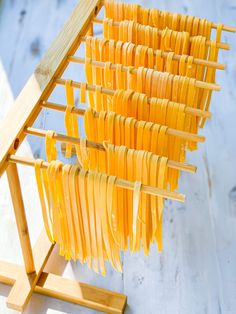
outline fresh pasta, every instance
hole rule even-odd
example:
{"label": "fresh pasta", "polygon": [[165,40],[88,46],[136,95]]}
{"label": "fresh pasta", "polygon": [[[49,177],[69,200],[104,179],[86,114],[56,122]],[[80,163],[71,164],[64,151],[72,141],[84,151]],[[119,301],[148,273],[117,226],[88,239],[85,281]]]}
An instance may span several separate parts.
{"label": "fresh pasta", "polygon": [[[68,260],[78,260],[100,275],[106,275],[106,262],[110,263],[114,270],[122,272],[121,252],[128,250],[132,253],[142,250],[145,256],[149,255],[151,245],[156,244],[158,252],[162,252],[162,227],[164,208],[164,197],[175,199],[180,177],[180,170],[186,170],[190,166],[185,164],[187,150],[196,150],[198,141],[204,140],[197,132],[203,127],[209,112],[212,93],[216,72],[216,67],[223,25],[219,24],[215,25],[206,19],[154,9],[147,9],[137,5],[105,0],[105,18],[103,22],[103,38],[96,38],[88,35],[93,35],[93,29],[89,27],[85,41],[85,70],[86,82],[77,82],[61,79],[59,83],[65,85],[66,106],[60,105],[59,111],[64,111],[64,125],[66,135],[61,135],[51,130],[45,131],[45,152],[47,163],[40,159],[35,161],[35,173],[45,230],[50,241],[59,245],[61,255]],[[70,159],[75,150],[77,162],[63,162],[58,160],[57,139],[65,143],[65,158]],[[74,88],[81,88],[78,98],[80,104],[87,104],[86,109],[77,109]],[[77,114],[83,115],[84,136],[80,134]],[[211,39],[211,29],[216,26],[216,40]],[[51,105],[47,107],[57,107],[58,104]]]}

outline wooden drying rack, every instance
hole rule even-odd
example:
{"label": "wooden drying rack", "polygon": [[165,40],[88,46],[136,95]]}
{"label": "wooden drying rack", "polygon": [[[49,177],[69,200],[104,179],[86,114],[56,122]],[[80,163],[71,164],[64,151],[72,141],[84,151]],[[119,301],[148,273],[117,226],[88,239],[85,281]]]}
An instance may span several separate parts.
{"label": "wooden drying rack", "polygon": [[[33,292],[70,302],[108,313],[118,314],[123,313],[127,302],[127,297],[121,294],[74,281],[43,271],[54,246],[48,239],[44,230],[41,233],[33,249],[32,250],[17,167],[16,163],[32,164],[32,160],[22,159],[14,155],[27,134],[31,133],[30,129],[42,108],[56,106],[47,102],[47,101],[57,82],[70,62],[84,63],[81,59],[74,57],[75,52],[92,26],[92,24],[103,4],[102,0],[81,0],[75,9],[72,15],[28,81],[12,107],[7,117],[0,126],[0,177],[6,170],[8,179],[21,246],[24,262],[24,267],[6,262],[0,260],[0,282],[13,286],[7,299],[7,304],[10,308],[23,312]],[[204,87],[218,91],[219,86],[212,84]],[[182,168],[186,167],[187,171],[196,171],[193,167],[183,164]],[[223,70],[224,65],[208,63],[212,66]],[[196,64],[207,61],[196,59]],[[175,55],[174,59],[178,60],[181,56]]]}

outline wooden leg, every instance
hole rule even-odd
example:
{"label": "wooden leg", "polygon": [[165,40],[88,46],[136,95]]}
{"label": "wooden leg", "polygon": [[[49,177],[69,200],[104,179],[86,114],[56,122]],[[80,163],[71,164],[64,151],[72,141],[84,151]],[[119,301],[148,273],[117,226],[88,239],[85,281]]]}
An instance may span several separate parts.
{"label": "wooden leg", "polygon": [[35,268],[36,272],[29,274],[28,275],[24,269],[22,269],[7,299],[7,303],[8,307],[22,312],[25,308],[34,290],[36,285],[39,278],[42,273],[47,261],[54,246],[48,239],[45,231],[43,230],[40,235],[33,250],[33,254],[35,262]]}
{"label": "wooden leg", "polygon": [[24,260],[25,268],[27,273],[31,273],[35,272],[35,268],[30,240],[27,222],[25,212],[21,189],[17,168],[16,164],[10,163],[7,168],[7,174],[9,185],[11,196],[15,214],[18,231],[21,246]]}
{"label": "wooden leg", "polygon": [[[64,301],[69,302],[90,308],[107,313],[114,314],[120,314],[124,313],[125,308],[127,301],[127,297],[122,294],[113,292],[105,289],[101,289],[84,283],[80,283],[72,280],[66,279],[56,275],[43,272],[40,277],[35,287],[34,292],[44,295],[56,298]],[[0,262],[0,282],[10,285],[14,284],[22,271],[22,267],[17,265],[1,261]]]}

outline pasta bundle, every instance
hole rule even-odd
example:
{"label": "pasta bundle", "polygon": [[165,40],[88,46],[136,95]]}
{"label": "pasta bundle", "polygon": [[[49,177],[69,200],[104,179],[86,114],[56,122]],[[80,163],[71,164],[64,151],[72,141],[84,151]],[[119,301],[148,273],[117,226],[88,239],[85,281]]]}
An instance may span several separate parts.
{"label": "pasta bundle", "polygon": [[[184,31],[188,32],[191,36],[200,35],[206,37],[208,40],[211,36],[212,22],[201,18],[177,13],[173,13],[166,11],[162,11],[158,9],[154,8],[151,9],[145,8],[137,4],[130,4],[121,2],[117,2],[112,0],[105,0],[105,16],[116,21],[128,20],[132,20],[138,23],[151,26],[156,27],[160,29],[164,29],[167,27],[176,31]],[[216,38],[219,43],[222,31],[222,24],[218,24]]]}
{"label": "pasta bundle", "polygon": [[[113,26],[113,21],[104,19],[104,37],[108,39],[120,40],[124,42],[131,42],[137,45],[144,45],[150,48],[159,49],[162,51],[168,51],[183,55],[189,55],[194,57],[207,59],[210,61],[217,61],[218,57],[218,50],[216,47],[216,41],[211,41],[209,52],[206,48],[206,38],[201,36],[193,37],[191,43],[189,33],[185,32],[178,32],[165,28],[159,36],[158,29],[149,26],[138,24],[132,21],[124,21],[120,22],[119,27]],[[204,70],[202,66],[195,66],[192,76],[210,83],[215,83],[215,69],[207,69],[204,78]],[[177,67],[177,62],[174,61],[173,67]],[[211,95],[210,91],[208,95]]]}
{"label": "pasta bundle", "polygon": [[[67,259],[78,259],[82,264],[87,263],[94,271],[106,275],[105,261],[107,258],[115,270],[122,271],[119,250],[127,250],[129,237],[131,251],[140,250],[140,242],[147,256],[151,242],[157,241],[159,250],[162,249],[161,235],[163,198],[143,194],[139,196],[142,182],[155,186],[165,187],[167,159],[159,157],[143,151],[138,152],[131,150],[127,162],[127,168],[123,167],[124,175],[135,181],[135,176],[139,181],[135,182],[134,192],[130,191],[128,193],[121,188],[116,186],[116,176],[82,169],[78,166],[65,164],[59,161],[51,161],[47,169],[41,169],[42,160],[36,160],[35,170],[40,199],[43,211],[44,222],[49,239],[58,243],[60,247],[60,254]],[[123,153],[116,154],[113,146],[108,146],[108,152],[110,173],[114,172],[114,162],[122,162],[126,148],[120,147],[118,151]],[[156,176],[150,176],[154,172]]]}
{"label": "pasta bundle", "polygon": [[[143,45],[155,49],[159,49],[162,51],[173,52],[180,55],[189,55],[194,57],[208,60],[208,47],[206,44],[206,37],[200,36],[196,36],[190,37],[188,32],[178,32],[171,29],[165,28],[164,30],[160,31],[156,28],[145,25],[139,24],[132,21],[124,21],[120,22],[118,27],[114,25],[114,21],[109,19],[104,19],[103,28],[104,38],[108,39],[112,39],[116,41],[130,42],[137,45]],[[217,41],[210,41],[210,43],[215,42]],[[210,61],[216,61],[215,59]]]}
{"label": "pasta bundle", "polygon": [[[90,37],[86,41],[86,77],[89,84],[94,84],[104,86],[112,86],[112,88],[127,88],[129,83],[133,87],[144,86],[144,76],[146,81],[145,85],[148,90],[148,85],[152,84],[152,95],[167,92],[166,98],[171,94],[171,90],[175,91],[175,97],[182,92],[182,98],[189,99],[188,102],[181,100],[179,102],[204,110],[208,110],[209,108],[212,92],[208,90],[199,90],[194,87],[194,82],[186,78],[173,76],[167,73],[163,74],[150,70],[156,66],[158,71],[165,71],[176,74],[186,75],[192,77],[197,76],[199,68],[202,72],[202,65],[198,68],[194,67],[192,58],[183,55],[178,63],[177,74],[173,69],[173,53],[169,54],[170,58],[162,59],[161,52],[154,54],[154,50],[145,46],[135,46],[129,43],[109,41],[102,39],[98,39]],[[136,82],[131,73],[125,74],[121,69],[121,64],[128,66],[133,66],[136,68],[140,68],[136,76]],[[207,68],[206,73],[206,81],[210,83],[215,82],[215,69],[211,68]],[[107,65],[105,69],[97,68],[91,65],[88,58],[99,61],[107,61]],[[215,60],[217,56],[216,42],[212,42],[211,47],[210,60]],[[117,63],[116,75],[110,71],[108,62]],[[191,94],[190,98],[187,97],[188,93],[184,89],[178,88],[178,81],[185,89],[191,83]],[[94,107],[94,96],[90,91],[89,96],[90,105]],[[199,126],[203,127],[205,119],[203,119]],[[149,72],[146,68],[141,70],[141,67],[146,67],[150,67]],[[172,88],[171,82],[175,83],[175,89]],[[163,81],[162,86],[159,82]]]}
{"label": "pasta bundle", "polygon": [[[85,127],[87,139],[91,141],[100,142],[106,141],[115,145],[124,145],[127,147],[132,149],[143,150],[178,161],[185,161],[185,140],[181,138],[176,138],[170,135],[166,134],[168,128],[167,126],[145,121],[139,120],[129,117],[128,118],[119,114],[112,112],[108,112],[102,111],[96,114],[94,110],[90,108],[86,110],[85,117]],[[176,189],[179,173],[179,171],[175,169],[168,169],[168,182],[172,190]],[[89,157],[95,159],[96,155],[93,154]],[[96,161],[94,161],[95,165]]]}
{"label": "pasta bundle", "polygon": [[[94,170],[108,173],[110,175],[114,175],[122,179],[126,179],[130,181],[138,181],[144,184],[152,186],[157,186],[166,189],[168,184],[167,165],[168,159],[143,150],[128,149],[126,146],[116,146],[112,144],[105,144],[106,148],[104,152],[97,152],[93,148],[89,149],[89,161],[94,153],[97,159],[96,166]],[[151,240],[153,241],[156,235],[159,251],[162,247],[162,242],[160,237],[162,225],[162,213],[163,201],[158,203],[156,197],[143,195],[141,198],[140,205],[143,217],[149,217],[145,220],[146,232],[139,236],[142,241],[145,254],[148,255]],[[128,237],[130,237],[130,247],[134,250],[139,250],[140,246],[140,240],[132,242],[133,237],[132,220],[133,214],[132,197],[131,192],[119,189],[119,198],[117,201],[119,205],[119,218],[117,224],[121,224],[119,236],[121,247],[123,250],[127,249],[127,245]],[[88,164],[89,169],[93,169],[94,165],[92,163],[82,160],[82,165]],[[138,221],[138,228],[140,228],[142,224]],[[148,241],[146,240],[146,236],[148,236]],[[124,225],[127,220],[128,223]]]}
{"label": "pasta bundle", "polygon": [[67,259],[78,259],[82,264],[87,263],[89,267],[100,273],[105,274],[105,266],[104,261],[108,258],[116,270],[120,271],[122,270],[119,253],[119,248],[112,236],[111,231],[107,222],[108,216],[116,206],[113,199],[117,192],[115,185],[116,177],[110,177],[105,174],[101,174],[81,169],[77,166],[67,165],[59,161],[51,161],[47,169],[41,169],[40,165],[42,161],[37,160],[35,169],[40,195],[41,204],[47,214],[44,220],[50,239],[58,243],[60,247],[60,254]]}

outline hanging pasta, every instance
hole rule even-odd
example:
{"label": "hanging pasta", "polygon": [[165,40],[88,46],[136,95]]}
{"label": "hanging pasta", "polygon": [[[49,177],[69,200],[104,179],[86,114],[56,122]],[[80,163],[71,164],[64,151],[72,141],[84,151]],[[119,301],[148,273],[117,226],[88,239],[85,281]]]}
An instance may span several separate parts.
{"label": "hanging pasta", "polygon": [[[132,20],[138,23],[142,24],[156,27],[160,29],[170,28],[176,31],[187,31],[191,36],[200,35],[205,37],[209,39],[211,35],[212,25],[213,23],[205,19],[201,19],[197,17],[189,16],[183,14],[173,13],[156,9],[157,8],[148,9],[136,4],[130,4],[122,2],[118,2],[111,0],[105,0],[105,16],[116,21],[128,20]],[[222,24],[218,24],[216,37],[218,42],[220,41],[222,29]]]}
{"label": "hanging pasta", "polygon": [[[116,145],[125,145],[129,148],[150,151],[158,155],[165,156],[171,159],[182,162],[185,161],[185,143],[187,142],[180,138],[173,141],[174,137],[169,136],[165,133],[168,127],[150,122],[139,120],[132,118],[127,118],[114,112],[99,112],[98,115],[91,109],[87,109],[85,115],[85,126],[86,134],[88,139],[94,141],[98,140],[96,135],[98,134],[102,124],[103,124],[104,134],[103,140],[107,141]],[[179,170],[169,169],[168,182],[172,190],[176,189],[178,180]],[[90,155],[96,158],[97,152],[92,149]],[[178,121],[179,125],[183,122],[183,118],[179,117]],[[169,122],[173,125],[174,121],[172,116],[173,121]],[[101,125],[98,125],[98,121],[100,121]],[[96,128],[91,128],[91,126],[96,126]]]}
{"label": "hanging pasta", "polygon": [[[139,250],[141,244],[147,256],[149,252],[150,244],[156,239],[160,251],[162,247],[161,232],[161,224],[163,203],[162,198],[140,194],[141,182],[137,193],[135,184],[133,193],[129,192],[129,199],[127,194],[123,195],[124,204],[121,204],[121,191],[115,186],[116,176],[98,172],[89,171],[74,165],[66,165],[59,161],[51,161],[46,170],[41,168],[43,161],[37,159],[35,168],[38,187],[42,206],[45,226],[51,241],[60,244],[60,254],[67,259],[78,259],[82,264],[86,263],[96,272],[106,275],[105,262],[108,259],[116,271],[123,271],[118,251],[127,249],[128,240],[130,237],[131,250]],[[132,158],[126,161],[127,165],[134,165],[132,179],[138,182],[135,178],[145,183],[162,188],[166,187],[166,170],[167,160],[146,152],[131,150],[129,154],[137,158],[136,163]],[[110,163],[108,169],[115,164],[110,162],[115,151],[115,146],[109,145],[107,149]],[[127,148],[121,146],[118,152],[123,152],[127,153]],[[121,161],[123,157],[119,153],[115,156]],[[152,176],[153,170],[156,175]],[[149,166],[145,167],[148,161]]]}
{"label": "hanging pasta", "polygon": [[[207,94],[211,95],[211,91],[200,91],[195,85],[195,81],[187,77],[181,78],[175,76],[168,73],[163,73],[141,67],[139,65],[145,65],[141,57],[144,51],[139,54],[136,49],[134,57],[129,59],[132,64],[128,65],[138,67],[136,74],[131,74],[132,68],[127,72],[121,71],[121,65],[117,64],[116,69],[116,75],[113,75],[106,70],[106,78],[108,74],[110,78],[114,78],[111,83],[115,87],[120,89],[123,88],[130,88],[135,89],[140,92],[143,92],[152,96],[163,98],[167,98],[200,109],[204,108],[206,102]],[[179,63],[178,71],[181,75],[194,76],[195,71],[191,62],[191,58],[183,56]],[[167,69],[172,73],[171,58],[167,58],[166,62]],[[92,79],[92,75],[88,76],[86,81],[90,84],[99,84]],[[87,56],[92,57],[89,53],[89,39],[86,42],[86,50]],[[102,77],[104,77],[104,81],[106,82],[105,74],[103,69],[100,69]],[[201,65],[195,70],[202,73],[202,68]],[[214,69],[209,69],[206,73],[215,73]],[[94,96],[92,102],[90,100],[90,105],[94,108]],[[201,126],[202,124],[199,125],[199,118],[194,124]],[[107,49],[110,47],[104,44],[103,49]],[[96,67],[93,66],[91,71],[95,71]],[[136,60],[136,55],[139,56],[139,60]],[[103,86],[108,87],[105,82]],[[97,61],[104,61],[99,58]],[[94,41],[99,42],[99,38]],[[204,92],[205,97],[201,96]],[[160,64],[159,60],[156,64]],[[210,82],[214,82],[213,78]],[[191,97],[187,96],[191,93]],[[131,61],[135,59],[135,62]],[[210,79],[207,79],[209,83]],[[174,95],[174,90],[176,91]],[[209,106],[207,106],[208,110]],[[195,129],[197,131],[196,126]]]}
{"label": "hanging pasta", "polygon": [[[178,167],[168,167],[169,162],[185,163],[186,149],[195,150],[198,142],[204,138],[198,135],[198,127],[203,127],[205,120],[204,110],[209,110],[212,90],[199,87],[206,83],[215,83],[215,67],[209,67],[209,62],[217,62],[223,25],[217,25],[216,40],[210,40],[212,23],[199,18],[150,9],[145,9],[140,6],[109,1],[105,3],[107,17],[103,22],[103,38],[86,37],[85,48],[85,66],[86,82],[65,81],[66,103],[64,119],[67,138],[60,136],[66,143],[66,158],[70,158],[74,144],[79,164],[65,164],[57,160],[56,132],[47,131],[45,138],[45,150],[48,163],[47,169],[42,167],[43,161],[38,159],[35,164],[35,172],[39,193],[44,224],[49,240],[59,244],[61,254],[67,259],[78,260],[99,274],[106,275],[107,259],[115,270],[122,271],[120,252],[128,249],[132,252],[143,250],[145,255],[149,254],[151,244],[156,243],[158,250],[162,251],[162,225],[164,202],[164,195],[168,195],[177,189],[180,172]],[[76,113],[83,114],[75,107],[74,94],[74,87],[80,87],[80,103],[85,104],[88,90],[88,107],[84,112],[84,121],[85,137],[81,138]],[[143,186],[160,189],[154,194],[143,193]],[[117,184],[118,179],[128,184],[128,189],[124,188],[124,184]]]}

